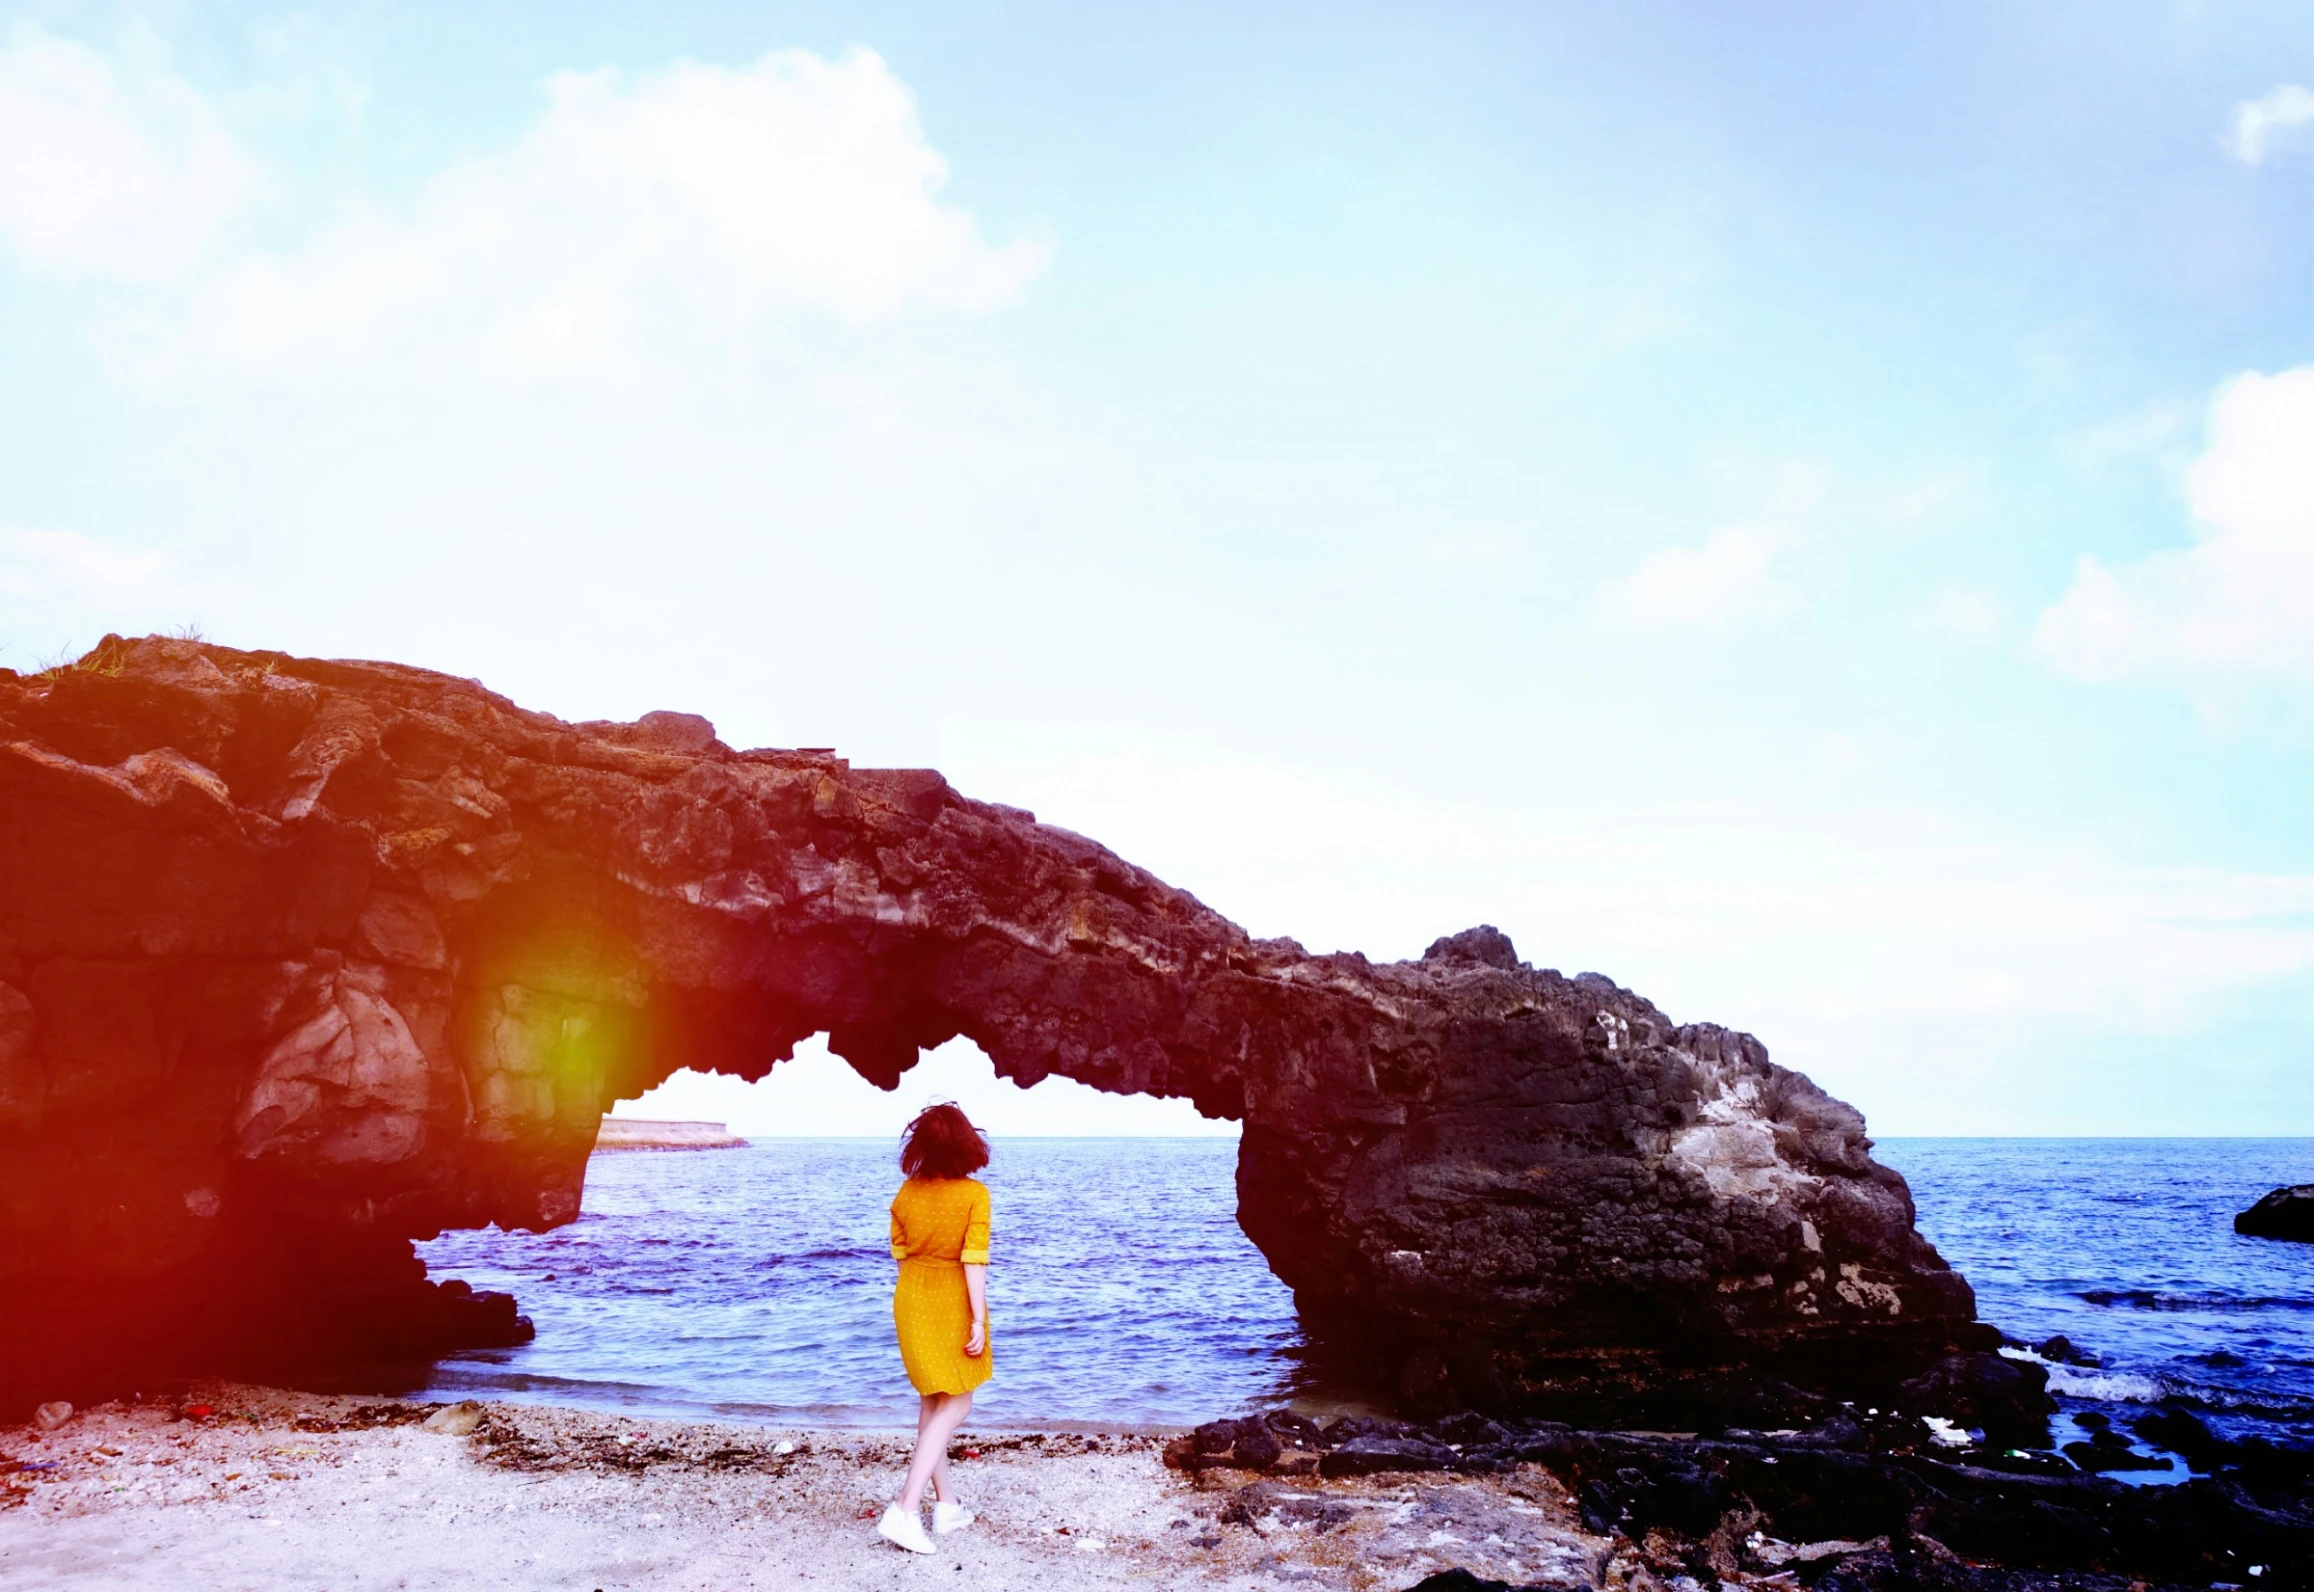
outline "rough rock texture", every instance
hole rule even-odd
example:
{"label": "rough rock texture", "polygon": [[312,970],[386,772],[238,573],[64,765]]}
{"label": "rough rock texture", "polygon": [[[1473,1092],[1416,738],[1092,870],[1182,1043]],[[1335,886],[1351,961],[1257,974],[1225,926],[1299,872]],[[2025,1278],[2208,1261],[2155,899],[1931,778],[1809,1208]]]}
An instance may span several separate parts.
{"label": "rough rock texture", "polygon": [[[1589,1532],[1634,1545],[1658,1578],[1728,1588],[1784,1572],[1810,1587],[1913,1592],[2122,1592],[2158,1584],[2305,1587],[2314,1579],[2314,1452],[2217,1439],[2190,1413],[2174,1405],[2134,1423],[2140,1440],[2171,1446],[2175,1457],[2144,1455],[2135,1469],[2169,1472],[2176,1484],[2139,1489],[2075,1469],[2062,1458],[1974,1441],[1950,1425],[1888,1410],[1840,1410],[1807,1431],[1724,1431],[1704,1439],[1656,1432],[1583,1432],[1555,1423],[1461,1413],[1424,1425],[1347,1415],[1322,1426],[1288,1410],[1208,1423],[1165,1447],[1164,1462],[1212,1486],[1254,1472],[1238,1497],[1260,1496],[1277,1476],[1336,1478],[1416,1474],[1512,1474],[1542,1464],[1562,1482]],[[1407,1591],[1504,1585],[1444,1574]],[[1574,1585],[1645,1585],[1594,1574]],[[2115,1578],[2102,1584],[2073,1579],[2086,1570]],[[2118,1452],[2134,1446],[2114,1432]]]}
{"label": "rough rock texture", "polygon": [[2234,1230],[2241,1235],[2303,1242],[2314,1242],[2314,1183],[2276,1188],[2234,1218]]}
{"label": "rough rock texture", "polygon": [[108,641],[73,667],[0,680],[0,1294],[0,1390],[28,1397],[137,1367],[230,1367],[257,1357],[341,1358],[521,1332],[510,1301],[429,1289],[409,1242],[455,1226],[550,1227],[573,1219],[602,1112],[685,1066],[758,1077],[817,1031],[866,1078],[891,1088],[922,1049],[963,1033],[1022,1085],[1059,1073],[1106,1090],[1191,1098],[1205,1114],[1242,1119],[1240,1217],[1321,1337],[1388,1368],[1408,1402],[1530,1409],[1680,1385],[1740,1403],[1801,1388],[1888,1386],[1994,1344],[1964,1283],[1917,1233],[1902,1177],[1872,1160],[1861,1117],[1726,1028],[1674,1022],[1607,978],[1527,968],[1498,931],[1476,928],[1396,965],[1260,939],[1082,836],[955,793],[935,771],[855,769],[824,751],[732,751],[695,715],[573,725],[521,709],[472,682],[387,664],[313,661],[170,640]]}

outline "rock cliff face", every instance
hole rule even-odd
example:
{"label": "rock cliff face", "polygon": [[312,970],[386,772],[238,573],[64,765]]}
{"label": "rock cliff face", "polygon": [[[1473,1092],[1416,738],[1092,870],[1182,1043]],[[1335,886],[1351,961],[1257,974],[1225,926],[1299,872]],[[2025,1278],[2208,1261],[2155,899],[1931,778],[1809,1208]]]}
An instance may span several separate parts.
{"label": "rock cliff face", "polygon": [[963,1033],[1022,1085],[1057,1073],[1106,1090],[1191,1098],[1205,1114],[1241,1119],[1240,1218],[1323,1340],[1386,1370],[1410,1402],[1526,1407],[1712,1381],[1735,1366],[1807,1386],[1873,1388],[1991,1345],[1966,1285],[1916,1232],[1903,1179],[1872,1161],[1860,1116],[1725,1028],[1678,1023],[1603,977],[1532,970],[1489,928],[1441,939],[1421,961],[1384,965],[1260,939],[1091,841],[1016,809],[963,798],[932,770],[858,769],[823,751],[731,750],[696,716],[573,725],[520,709],[474,683],[407,668],[113,638],[73,667],[0,681],[0,1294],[0,1373],[18,1397],[108,1376],[334,1361],[521,1334],[510,1301],[429,1286],[409,1244],[450,1227],[548,1228],[574,1218],[601,1114],[684,1066],[758,1077],[816,1032],[868,1079],[891,1088],[923,1049]]}

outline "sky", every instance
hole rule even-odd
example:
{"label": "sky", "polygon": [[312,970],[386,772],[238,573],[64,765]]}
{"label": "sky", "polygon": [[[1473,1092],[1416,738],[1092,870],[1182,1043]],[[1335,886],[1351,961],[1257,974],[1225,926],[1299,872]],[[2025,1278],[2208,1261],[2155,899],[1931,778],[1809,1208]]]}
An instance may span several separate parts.
{"label": "sky", "polygon": [[[1862,1108],[1877,1133],[2314,1134],[2314,11],[2266,0],[2165,4],[1307,6],[179,4],[0,4],[0,664],[26,669],[122,631],[427,665],[572,718],[702,711],[733,745],[834,745],[857,764],[916,766],[1099,839],[1260,933],[1392,959],[1484,920],[1539,966],[1606,972],[1680,1019],[1727,1022]],[[984,1103],[998,1131],[1192,1131],[1186,1106],[1010,1090],[964,1045],[882,1096],[809,1056],[753,1092],[685,1082],[644,1105],[822,1131],[888,1132],[934,1090]]]}

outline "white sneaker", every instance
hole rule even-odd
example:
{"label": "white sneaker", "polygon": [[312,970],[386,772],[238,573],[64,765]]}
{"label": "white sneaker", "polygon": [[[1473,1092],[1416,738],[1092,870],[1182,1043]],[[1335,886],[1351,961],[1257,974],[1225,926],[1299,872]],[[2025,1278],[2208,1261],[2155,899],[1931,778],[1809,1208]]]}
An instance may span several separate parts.
{"label": "white sneaker", "polygon": [[917,1515],[903,1509],[896,1502],[887,1507],[877,1525],[878,1534],[902,1549],[919,1554],[932,1554],[935,1549]]}
{"label": "white sneaker", "polygon": [[934,1533],[943,1535],[969,1526],[976,1518],[975,1514],[961,1503],[936,1501],[932,1512],[932,1529]]}

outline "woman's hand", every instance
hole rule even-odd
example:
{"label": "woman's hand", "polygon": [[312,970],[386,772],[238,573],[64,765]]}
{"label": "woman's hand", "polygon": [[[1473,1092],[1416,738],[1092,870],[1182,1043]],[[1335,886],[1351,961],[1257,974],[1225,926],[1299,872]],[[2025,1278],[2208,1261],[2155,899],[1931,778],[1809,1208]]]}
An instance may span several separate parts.
{"label": "woman's hand", "polygon": [[963,1353],[968,1357],[977,1358],[984,1352],[986,1341],[986,1329],[984,1319],[975,1316],[963,1345]]}

